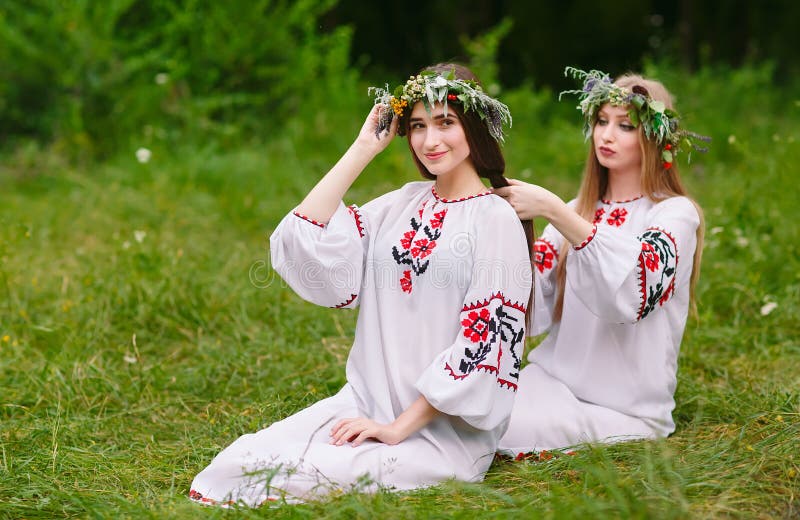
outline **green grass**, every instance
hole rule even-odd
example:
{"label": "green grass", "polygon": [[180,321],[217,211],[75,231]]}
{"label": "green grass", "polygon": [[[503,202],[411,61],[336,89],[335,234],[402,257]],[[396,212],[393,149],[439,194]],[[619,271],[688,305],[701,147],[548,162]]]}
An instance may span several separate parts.
{"label": "green grass", "polygon": [[[198,507],[185,498],[191,478],[238,435],[258,429],[337,391],[344,382],[344,365],[357,314],[318,308],[303,302],[264,268],[270,231],[343,151],[358,128],[360,114],[321,113],[313,122],[293,121],[279,139],[220,150],[211,145],[155,148],[150,164],[137,164],[132,152],[101,164],[72,165],[45,149],[27,146],[6,154],[0,166],[0,517],[260,517],[345,518],[590,517],[594,518],[793,517],[800,515],[800,262],[796,172],[800,157],[800,99],[770,88],[758,69],[687,78],[662,70],[697,131],[714,135],[713,152],[682,167],[685,178],[706,212],[707,242],[699,291],[699,317],[687,326],[680,363],[675,435],[666,440],[594,447],[544,462],[496,462],[483,485],[448,484],[414,493],[340,496],[324,502],[271,510],[225,511]],[[542,183],[567,198],[575,191],[584,154],[579,119],[549,93],[519,91],[507,95],[516,121],[506,148],[510,175]],[[348,198],[359,203],[417,177],[404,142],[399,140],[366,171]],[[766,316],[760,310],[768,301],[778,305]]]}

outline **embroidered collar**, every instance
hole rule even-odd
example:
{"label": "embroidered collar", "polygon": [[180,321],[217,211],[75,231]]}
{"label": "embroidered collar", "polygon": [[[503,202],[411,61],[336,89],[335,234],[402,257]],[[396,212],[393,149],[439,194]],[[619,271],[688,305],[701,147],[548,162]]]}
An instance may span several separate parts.
{"label": "embroidered collar", "polygon": [[640,199],[645,195],[638,195],[638,196],[625,200],[613,200],[605,199],[601,198],[600,200],[602,203],[607,205],[612,204],[623,204],[633,202]]}
{"label": "embroidered collar", "polygon": [[449,203],[460,202],[479,197],[493,194],[490,190],[480,193],[473,195],[468,196],[457,199],[446,199],[439,196],[435,189],[435,185],[432,184],[431,191],[436,200],[443,203]]}

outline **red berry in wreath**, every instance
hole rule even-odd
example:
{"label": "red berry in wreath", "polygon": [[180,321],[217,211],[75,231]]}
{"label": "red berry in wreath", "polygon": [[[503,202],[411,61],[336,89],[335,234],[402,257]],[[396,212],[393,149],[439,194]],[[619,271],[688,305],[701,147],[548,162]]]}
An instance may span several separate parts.
{"label": "red berry in wreath", "polygon": [[672,145],[669,143],[668,142],[665,146],[666,151],[667,150],[671,150],[672,149]]}
{"label": "red berry in wreath", "polygon": [[672,163],[670,162],[664,162],[663,164],[664,168],[668,170],[672,167]]}
{"label": "red berry in wreath", "polygon": [[455,101],[458,99],[456,95],[454,94],[448,94],[447,97],[448,100],[451,101]]}

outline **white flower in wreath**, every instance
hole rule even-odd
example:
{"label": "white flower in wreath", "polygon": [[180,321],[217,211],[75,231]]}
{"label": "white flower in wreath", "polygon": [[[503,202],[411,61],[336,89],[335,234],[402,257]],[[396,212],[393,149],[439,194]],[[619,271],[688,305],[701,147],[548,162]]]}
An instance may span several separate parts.
{"label": "white flower in wreath", "polygon": [[435,88],[446,87],[448,84],[447,80],[442,76],[438,76],[431,82],[431,86]]}

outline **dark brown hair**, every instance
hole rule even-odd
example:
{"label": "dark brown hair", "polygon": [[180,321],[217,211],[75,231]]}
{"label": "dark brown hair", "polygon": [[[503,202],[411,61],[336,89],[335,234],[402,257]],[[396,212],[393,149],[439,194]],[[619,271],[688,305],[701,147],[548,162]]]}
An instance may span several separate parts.
{"label": "dark brown hair", "polygon": [[[479,176],[488,179],[490,184],[494,188],[504,187],[510,185],[504,176],[505,168],[505,160],[499,144],[491,135],[488,128],[475,110],[465,112],[459,102],[451,100],[448,104],[448,110],[455,112],[464,130],[465,137],[470,151],[470,159]],[[479,79],[470,69],[463,65],[455,63],[440,63],[423,69],[444,74],[453,72],[457,79],[470,80],[480,84]],[[532,220],[521,220],[528,245],[529,259],[533,259],[533,244],[535,240],[535,233]],[[414,152],[410,139],[408,144],[413,159],[422,176],[433,180],[437,178],[422,163]],[[409,129],[411,112],[414,107],[408,107],[399,121],[398,130],[398,135],[406,135]],[[534,287],[532,283],[526,316],[526,321],[532,311]]]}

